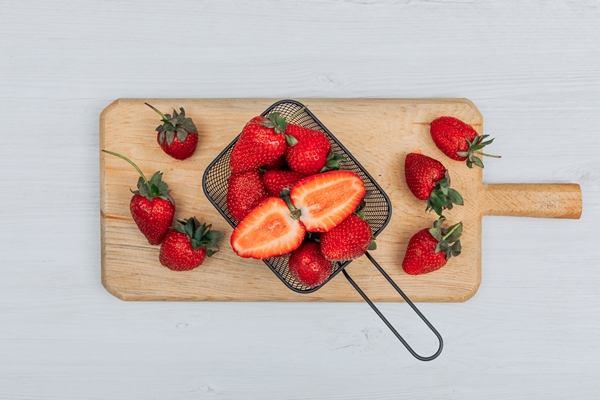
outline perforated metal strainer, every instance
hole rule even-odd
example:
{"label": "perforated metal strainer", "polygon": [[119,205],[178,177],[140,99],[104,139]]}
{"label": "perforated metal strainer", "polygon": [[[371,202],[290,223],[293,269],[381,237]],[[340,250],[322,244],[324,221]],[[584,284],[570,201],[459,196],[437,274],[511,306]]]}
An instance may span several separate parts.
{"label": "perforated metal strainer", "polygon": [[[359,175],[365,184],[366,190],[364,213],[365,219],[370,224],[375,238],[385,228],[391,218],[392,206],[388,196],[367,171],[319,120],[302,104],[293,100],[282,100],[275,103],[265,110],[261,115],[266,116],[274,112],[278,113],[284,117],[294,116],[289,122],[323,132],[327,135],[334,152],[344,156],[345,160],[341,162],[341,169],[353,171]],[[319,289],[341,272],[364,299],[415,358],[425,361],[433,360],[441,353],[443,346],[443,338],[368,252],[367,257],[438,338],[439,344],[438,350],[432,356],[424,357],[417,354],[401,336],[344,269],[351,261],[332,263],[333,271],[330,277],[321,285],[314,287],[309,287],[295,280],[289,272],[288,263],[288,256],[273,257],[263,261],[288,288],[299,293],[311,293]],[[227,207],[227,185],[231,172],[229,166],[229,158],[238,136],[209,164],[203,176],[203,190],[209,200],[234,229],[237,225],[238,221],[231,216]]]}

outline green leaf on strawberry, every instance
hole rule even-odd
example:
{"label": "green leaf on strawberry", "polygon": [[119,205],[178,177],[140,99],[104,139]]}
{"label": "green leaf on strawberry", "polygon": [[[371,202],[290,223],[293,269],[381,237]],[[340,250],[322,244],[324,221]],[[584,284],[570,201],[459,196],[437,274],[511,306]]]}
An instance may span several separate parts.
{"label": "green leaf on strawberry", "polygon": [[193,250],[197,250],[201,248],[205,248],[207,256],[211,256],[219,250],[217,244],[218,240],[223,234],[222,232],[210,230],[212,225],[202,224],[198,221],[196,217],[184,220],[178,220],[179,224],[174,227],[175,230],[188,236]]}

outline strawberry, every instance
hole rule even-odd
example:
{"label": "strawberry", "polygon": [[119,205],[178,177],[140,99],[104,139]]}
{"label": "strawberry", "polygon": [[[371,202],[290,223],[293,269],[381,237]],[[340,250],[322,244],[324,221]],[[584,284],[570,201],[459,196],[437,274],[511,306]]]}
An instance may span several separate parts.
{"label": "strawberry", "polygon": [[247,215],[241,221],[234,230],[231,236],[230,243],[235,253],[244,258],[265,259],[289,253],[299,247],[305,235],[305,230],[302,224],[290,214],[290,210],[283,198],[269,197],[257,206]]}
{"label": "strawberry", "polygon": [[263,173],[262,180],[270,197],[279,197],[283,189],[285,189],[289,191],[296,183],[305,177],[304,175],[293,171],[274,170],[270,170]]}
{"label": "strawberry", "polygon": [[246,172],[236,173],[232,173],[228,181],[227,202],[227,206],[232,217],[239,221],[246,215],[256,206],[267,197],[267,193],[261,177],[261,173],[257,170],[251,170]]}
{"label": "strawberry", "polygon": [[160,263],[164,266],[175,271],[186,271],[197,267],[202,264],[206,257],[211,256],[218,251],[217,241],[223,235],[221,232],[211,230],[211,225],[201,224],[195,217],[185,220],[180,220],[176,226],[168,232],[161,246],[159,254]]}
{"label": "strawberry", "polygon": [[305,175],[310,175],[333,169],[339,169],[340,165],[339,162],[345,158],[333,153],[332,152],[332,147],[325,133],[312,129],[289,123],[286,132],[297,140],[297,144],[293,146],[289,146],[285,152],[285,159],[290,169]]}
{"label": "strawberry", "polygon": [[414,275],[429,273],[443,267],[452,256],[458,256],[461,252],[460,238],[462,231],[462,223],[456,224],[448,228],[440,228],[445,219],[443,217],[434,222],[434,228],[421,230],[410,238],[402,265],[404,270],[407,274]]}
{"label": "strawberry", "polygon": [[192,119],[185,117],[185,112],[184,108],[180,108],[180,115],[173,108],[173,117],[169,114],[164,114],[150,104],[145,103],[162,117],[162,124],[157,127],[157,142],[164,152],[175,159],[182,160],[186,159],[193,155],[197,146],[198,140],[198,131]]}
{"label": "strawberry", "polygon": [[332,229],[355,211],[366,192],[364,182],[355,172],[344,170],[338,171],[329,171],[304,178],[294,185],[290,193],[291,202],[300,214],[299,219],[309,232],[326,232]]}
{"label": "strawberry", "polygon": [[233,148],[230,156],[229,163],[232,173],[243,172],[256,169],[260,167],[274,163],[285,154],[288,142],[291,146],[295,143],[295,139],[285,134],[287,126],[287,120],[278,113],[271,113],[268,117],[256,116],[246,124]]}
{"label": "strawberry", "polygon": [[300,247],[292,252],[289,257],[288,264],[290,273],[295,280],[307,286],[312,287],[320,285],[326,281],[330,276],[332,272],[332,266],[330,262],[325,259],[321,253],[319,244],[313,241],[306,241],[300,245]]}
{"label": "strawberry", "polygon": [[443,116],[432,121],[430,125],[430,134],[437,147],[449,157],[454,160],[461,161],[466,161],[467,166],[471,169],[473,164],[482,168],[484,167],[482,160],[474,154],[491,157],[498,158],[501,157],[480,152],[484,147],[492,143],[494,139],[484,140],[490,135],[479,135],[471,126],[456,118],[448,116]]}
{"label": "strawberry", "polygon": [[175,204],[173,199],[169,193],[168,184],[162,181],[162,173],[156,172],[149,181],[147,179],[139,167],[126,157],[110,151],[102,150],[102,151],[120,158],[126,161],[136,169],[140,176],[137,183],[138,190],[131,192],[134,194],[130,202],[130,212],[135,223],[151,245],[159,245],[163,240],[172,223],[175,211]]}
{"label": "strawberry", "polygon": [[441,216],[444,209],[451,209],[455,203],[462,206],[463,202],[462,196],[455,190],[450,187],[450,178],[447,170],[442,163],[434,159],[424,155],[415,153],[410,153],[406,156],[405,163],[405,175],[407,184],[412,193],[420,200],[427,200],[426,212],[432,209]]}
{"label": "strawberry", "polygon": [[371,228],[368,222],[356,214],[351,214],[338,225],[328,232],[321,234],[320,239],[321,247],[321,251],[325,259],[332,261],[345,261],[357,258],[365,254],[367,250],[374,250],[376,247]]}

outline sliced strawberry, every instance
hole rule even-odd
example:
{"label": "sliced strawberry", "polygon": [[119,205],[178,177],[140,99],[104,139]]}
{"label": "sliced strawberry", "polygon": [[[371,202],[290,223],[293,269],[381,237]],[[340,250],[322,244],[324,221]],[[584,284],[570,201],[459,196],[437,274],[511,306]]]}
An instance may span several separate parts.
{"label": "sliced strawberry", "polygon": [[297,183],[290,192],[290,197],[293,204],[301,213],[300,220],[309,232],[326,232],[332,229],[355,211],[366,192],[364,182],[355,172],[344,170],[338,171],[331,171],[306,177]]}
{"label": "sliced strawberry", "polygon": [[290,210],[283,198],[269,197],[257,206],[247,215],[241,221],[234,230],[230,239],[233,250],[240,256],[246,258],[265,259],[289,253],[299,247],[305,235],[305,230],[301,223],[290,215]]}

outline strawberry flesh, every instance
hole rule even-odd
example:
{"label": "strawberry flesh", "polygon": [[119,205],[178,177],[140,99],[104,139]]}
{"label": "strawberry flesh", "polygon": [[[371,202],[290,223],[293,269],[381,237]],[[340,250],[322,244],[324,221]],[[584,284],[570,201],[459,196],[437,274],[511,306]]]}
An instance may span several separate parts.
{"label": "strawberry flesh", "polygon": [[300,219],[308,232],[326,232],[332,229],[355,211],[366,192],[363,180],[355,172],[344,170],[331,171],[307,177],[295,184],[290,193],[290,197],[293,204],[301,213]]}
{"label": "strawberry flesh", "polygon": [[230,241],[234,252],[244,258],[265,259],[289,253],[299,247],[305,235],[305,230],[301,223],[290,215],[290,211],[285,201],[281,198],[269,197],[261,203],[242,219],[232,233]]}

